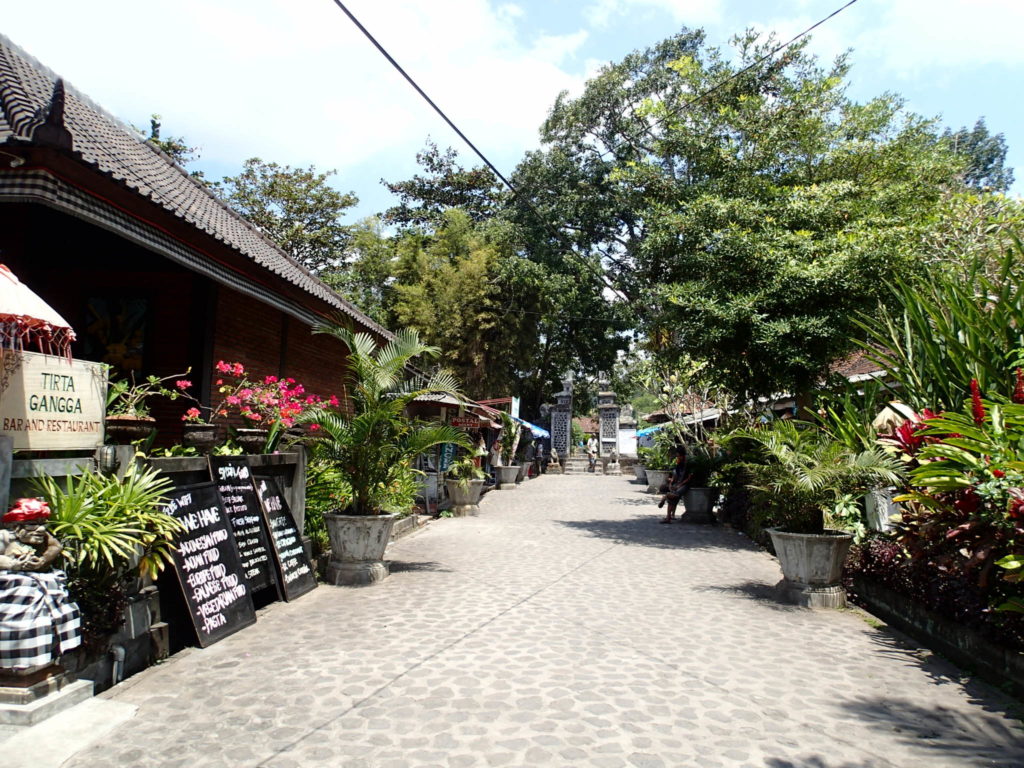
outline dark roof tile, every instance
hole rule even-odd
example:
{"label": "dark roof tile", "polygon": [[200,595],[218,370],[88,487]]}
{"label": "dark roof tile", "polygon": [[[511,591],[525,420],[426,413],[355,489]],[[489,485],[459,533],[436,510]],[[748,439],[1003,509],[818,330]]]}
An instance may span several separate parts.
{"label": "dark roof tile", "polygon": [[[181,168],[164,153],[146,142],[132,129],[106,112],[69,85],[66,90],[65,125],[72,135],[74,152],[84,161],[202,231],[223,242],[259,265],[277,274],[307,293],[355,319],[362,326],[389,337],[390,333],[324,284]],[[40,124],[50,99],[57,76],[0,34],[0,143],[31,142],[35,127]]]}

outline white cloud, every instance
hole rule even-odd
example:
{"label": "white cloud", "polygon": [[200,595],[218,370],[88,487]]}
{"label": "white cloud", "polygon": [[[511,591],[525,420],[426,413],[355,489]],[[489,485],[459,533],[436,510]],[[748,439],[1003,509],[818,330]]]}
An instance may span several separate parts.
{"label": "white cloud", "polygon": [[597,0],[586,9],[585,14],[590,23],[596,26],[607,26],[616,18],[642,10],[654,10],[666,13],[677,23],[693,27],[717,23],[722,19],[722,0]]}
{"label": "white cloud", "polygon": [[[392,165],[399,154],[412,166],[415,153],[429,133],[442,145],[458,146],[460,141],[332,3],[296,3],[290,0],[182,0],[171,7],[137,0],[56,0],[4,8],[4,33],[117,116],[140,124],[152,111],[163,115],[164,130],[203,147],[203,162],[238,168],[244,158],[256,155],[283,163],[339,169],[338,186],[355,187],[346,170],[372,168],[374,160]],[[585,32],[524,38],[518,27],[525,15],[521,6],[478,0],[349,0],[348,6],[440,107],[489,155],[516,157],[536,142],[537,129],[560,90],[578,90],[582,79],[566,66],[587,38]],[[375,185],[380,172],[365,181]]]}
{"label": "white cloud", "polygon": [[[1020,32],[1024,27],[1024,1],[1012,0],[861,0],[814,31],[811,50],[827,59],[849,48],[854,50],[853,63],[869,64],[872,69],[885,71],[903,79],[933,78],[985,65],[1021,66],[1024,62],[1024,47],[1020,43]],[[774,29],[784,41],[819,20],[827,9],[818,6],[811,8],[805,7],[800,15],[769,19],[756,23],[757,29]]]}

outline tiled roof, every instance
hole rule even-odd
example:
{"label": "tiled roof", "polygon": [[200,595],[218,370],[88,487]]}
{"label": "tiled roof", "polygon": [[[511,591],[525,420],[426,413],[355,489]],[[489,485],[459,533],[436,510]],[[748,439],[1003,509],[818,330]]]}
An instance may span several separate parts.
{"label": "tiled roof", "polygon": [[[389,337],[390,333],[325,285],[209,191],[206,186],[192,178],[163,152],[143,140],[138,134],[71,87],[66,87],[64,125],[71,134],[74,154],[83,161],[200,230],[216,238],[262,267],[357,321],[360,325]],[[0,144],[32,142],[36,128],[44,121],[57,76],[0,34]]]}
{"label": "tiled roof", "polygon": [[864,376],[882,373],[879,365],[867,358],[866,350],[857,350],[846,357],[834,362],[830,368],[831,372],[847,378]]}

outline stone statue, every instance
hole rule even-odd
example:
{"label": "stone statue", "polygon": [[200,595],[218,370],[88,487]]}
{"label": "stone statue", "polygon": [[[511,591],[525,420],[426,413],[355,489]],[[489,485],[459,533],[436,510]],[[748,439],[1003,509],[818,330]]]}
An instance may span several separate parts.
{"label": "stone statue", "polygon": [[37,499],[19,499],[2,518],[3,527],[0,531],[0,672],[13,672],[49,665],[55,658],[81,645],[81,621],[78,607],[68,596],[64,573],[52,567],[61,551],[61,544],[45,528],[50,512],[46,503]]}
{"label": "stone statue", "polygon": [[548,467],[548,473],[557,474],[562,474],[562,468],[560,464],[558,451],[552,448]]}
{"label": "stone statue", "polygon": [[605,475],[622,475],[621,468],[619,464],[618,450],[613,448],[610,453],[610,458],[608,463],[605,468]]}

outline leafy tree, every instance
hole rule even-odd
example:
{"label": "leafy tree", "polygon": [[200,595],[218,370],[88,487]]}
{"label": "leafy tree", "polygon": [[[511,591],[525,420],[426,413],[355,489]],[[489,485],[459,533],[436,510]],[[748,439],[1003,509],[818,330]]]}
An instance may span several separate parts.
{"label": "leafy tree", "polygon": [[[397,242],[394,316],[397,323],[409,323],[443,350],[443,356],[466,383],[467,392],[478,397],[517,394],[523,399],[524,416],[538,418],[541,405],[560,389],[561,375],[572,370],[582,381],[612,367],[618,351],[627,345],[622,333],[630,327],[620,308],[609,305],[594,274],[596,259],[587,271],[578,261],[566,260],[547,232],[536,240],[536,219],[526,228],[509,219],[510,197],[501,193],[488,169],[463,170],[453,149],[440,154],[433,144],[417,156],[429,175],[387,185],[402,196],[402,203],[385,214],[391,222],[406,225]],[[491,251],[484,259],[481,249]]]}
{"label": "leafy tree", "polygon": [[434,142],[428,140],[424,149],[417,154],[416,160],[426,173],[405,181],[393,182],[382,181],[388,190],[399,197],[401,203],[388,209],[383,216],[386,222],[403,226],[436,227],[444,224],[444,211],[454,208],[462,209],[473,221],[479,222],[491,218],[498,210],[503,198],[502,188],[494,174],[486,167],[464,168],[457,162],[457,152],[450,147],[441,152]]}
{"label": "leafy tree", "polygon": [[1013,169],[1004,165],[1008,148],[1003,133],[989,134],[984,118],[980,118],[970,130],[964,127],[954,132],[948,128],[942,135],[948,143],[952,152],[965,158],[966,164],[963,173],[963,181],[966,186],[981,191],[1005,192],[1012,186],[1014,179]]}
{"label": "leafy tree", "polygon": [[225,177],[215,188],[221,197],[302,265],[315,272],[338,262],[350,240],[350,228],[341,222],[342,213],[359,202],[354,193],[341,193],[327,182],[335,171],[320,172],[312,165],[304,169],[264,161],[259,158],[245,160],[243,171],[236,176]]}
{"label": "leafy tree", "polygon": [[[164,138],[161,135],[162,126],[161,115],[155,113],[150,115],[150,126],[149,135],[145,136],[145,131],[133,126],[138,133],[144,136],[146,141],[160,149],[179,165],[183,167],[199,158],[199,148],[189,145],[184,137],[178,136],[171,136]],[[202,177],[202,173],[193,173],[193,176]]]}
{"label": "leafy tree", "polygon": [[[845,56],[824,69],[799,43],[776,58],[743,71],[777,44],[749,32],[735,39],[736,59],[704,45],[703,33],[685,31],[602,70],[579,97],[560,96],[542,130],[544,148],[525,157],[515,179],[550,220],[560,222],[576,258],[603,266],[636,312],[651,349],[669,364],[684,352],[708,363],[720,382],[737,392],[768,395],[780,391],[807,392],[831,360],[848,350],[852,314],[875,303],[885,279],[915,265],[914,247],[943,188],[954,185],[963,163],[948,152],[933,123],[905,111],[901,99],[888,94],[859,105],[844,96]],[[520,208],[513,215],[534,242],[548,242],[552,259],[567,249],[533,224],[530,212]]]}
{"label": "leafy tree", "polygon": [[371,217],[363,220],[352,227],[350,240],[341,265],[326,269],[318,275],[327,285],[347,298],[369,316],[386,327],[391,327],[394,322],[392,307],[394,300],[393,282],[397,253],[397,239],[388,237],[383,231],[379,219]]}

